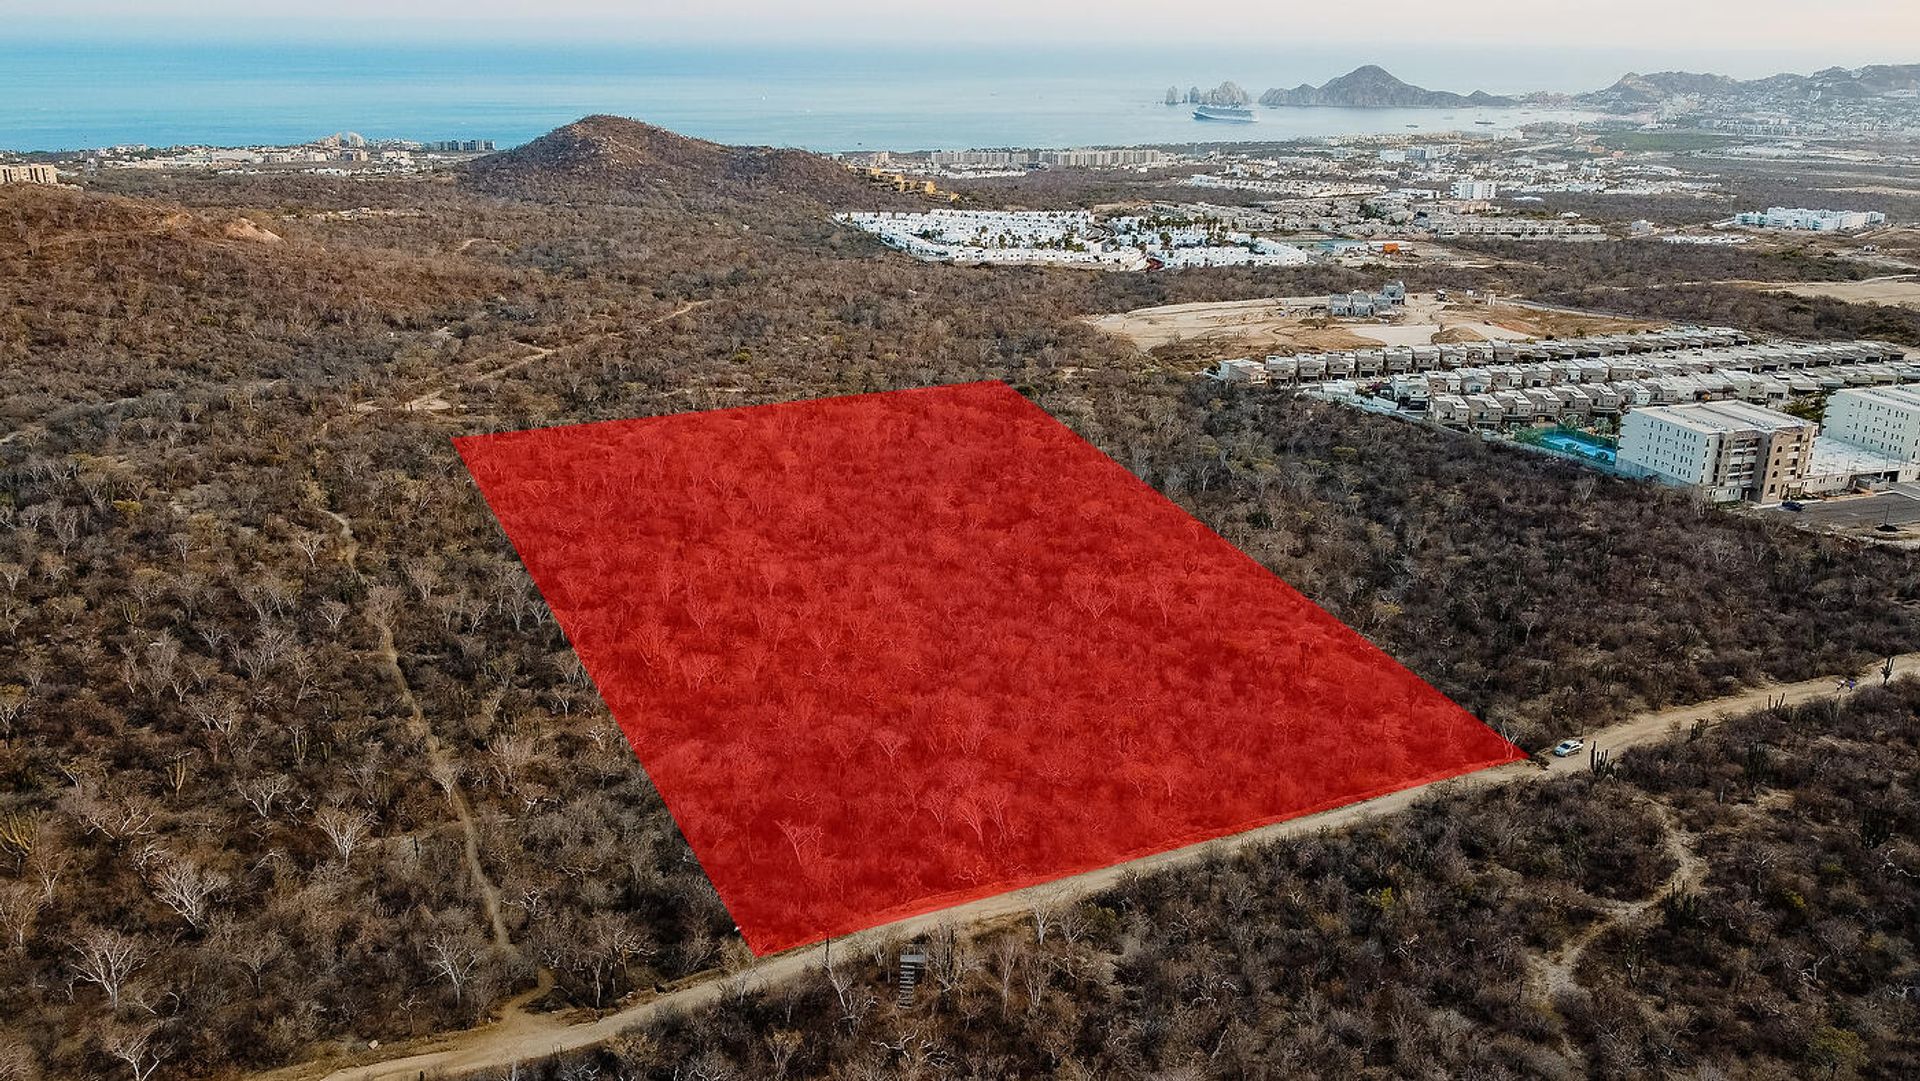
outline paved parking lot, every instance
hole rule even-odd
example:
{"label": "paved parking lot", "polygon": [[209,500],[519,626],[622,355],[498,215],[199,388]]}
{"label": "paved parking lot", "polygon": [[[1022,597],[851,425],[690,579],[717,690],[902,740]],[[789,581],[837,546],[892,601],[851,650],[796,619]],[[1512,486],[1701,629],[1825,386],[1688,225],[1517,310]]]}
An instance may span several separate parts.
{"label": "paved parking lot", "polygon": [[1845,531],[1871,530],[1885,522],[1904,527],[1920,526],[1920,483],[1904,483],[1891,486],[1888,490],[1868,496],[1855,496],[1805,503],[1802,512],[1778,511],[1799,518],[1805,526]]}

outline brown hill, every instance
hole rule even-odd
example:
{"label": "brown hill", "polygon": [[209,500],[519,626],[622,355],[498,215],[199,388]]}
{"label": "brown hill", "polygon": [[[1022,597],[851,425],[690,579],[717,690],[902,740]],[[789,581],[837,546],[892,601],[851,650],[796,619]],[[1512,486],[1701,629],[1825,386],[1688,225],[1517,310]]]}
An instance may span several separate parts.
{"label": "brown hill", "polygon": [[688,137],[637,120],[598,114],[560,128],[520,147],[478,159],[468,167],[468,182],[488,193],[524,198],[683,204],[719,201],[795,199],[846,207],[875,204],[877,192],[853,172],[826,158],[805,151],[767,147],[736,147]]}

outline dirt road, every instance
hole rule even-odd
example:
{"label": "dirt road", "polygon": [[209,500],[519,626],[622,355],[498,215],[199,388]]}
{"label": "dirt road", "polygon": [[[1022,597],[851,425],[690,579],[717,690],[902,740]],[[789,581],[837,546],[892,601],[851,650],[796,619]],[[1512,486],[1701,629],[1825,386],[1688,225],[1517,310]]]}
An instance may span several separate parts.
{"label": "dirt road", "polygon": [[[509,1011],[502,1021],[484,1027],[432,1037],[401,1048],[381,1049],[389,1058],[340,1068],[310,1064],[262,1074],[257,1081],[413,1081],[423,1074],[453,1076],[489,1068],[501,1068],[603,1043],[667,1010],[691,1010],[710,1004],[732,990],[745,991],[790,979],[826,961],[826,946],[817,944],[764,958],[737,972],[699,978],[589,1022],[569,1024],[564,1018]],[[1162,870],[1198,861],[1214,851],[1235,849],[1346,826],[1395,813],[1434,793],[1569,774],[1588,769],[1587,753],[1551,761],[1545,770],[1531,762],[1512,763],[1223,838],[892,923],[831,944],[838,951],[859,950],[874,939],[909,938],[947,923],[976,928],[1022,917],[1038,907],[1090,895],[1115,886],[1129,872]],[[1616,751],[1656,741],[1691,724],[1764,708],[1773,701],[1797,704],[1839,694],[1840,677],[1830,676],[1791,684],[1771,685],[1699,704],[1650,712],[1623,723],[1582,735],[1597,749]],[[1895,676],[1920,671],[1919,651],[1894,658]],[[1862,687],[1879,683],[1879,663],[1857,676]]]}
{"label": "dirt road", "polygon": [[[1793,706],[1840,694],[1841,677],[1827,676],[1790,684],[1769,684],[1733,695],[1692,705],[1649,712],[1631,720],[1590,733],[1570,732],[1566,735],[1585,738],[1590,746],[1602,751],[1619,750],[1656,741],[1671,731],[1685,730],[1698,721],[1711,721],[1764,708],[1776,700]],[[1557,775],[1588,769],[1588,755],[1585,751],[1567,758],[1549,758],[1548,773]],[[1914,674],[1920,667],[1920,651],[1894,657],[1894,675]],[[1880,663],[1855,676],[1860,686],[1879,685]]]}

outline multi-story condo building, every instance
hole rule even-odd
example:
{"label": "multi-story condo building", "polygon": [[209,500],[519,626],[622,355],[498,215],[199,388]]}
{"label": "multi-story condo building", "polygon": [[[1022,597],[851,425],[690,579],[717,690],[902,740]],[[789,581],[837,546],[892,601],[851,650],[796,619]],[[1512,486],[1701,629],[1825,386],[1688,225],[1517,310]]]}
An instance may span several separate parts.
{"label": "multi-story condo building", "polygon": [[19,183],[57,184],[59,179],[55,166],[43,164],[24,164],[22,165],[0,165],[0,184]]}
{"label": "multi-story condo building", "polygon": [[1763,212],[1744,212],[1736,215],[1734,220],[1737,225],[1774,229],[1799,230],[1822,232],[1838,232],[1860,230],[1884,224],[1886,219],[1884,212],[1772,207]]}
{"label": "multi-story condo building", "polygon": [[1828,399],[1823,424],[1826,434],[1908,462],[1920,462],[1920,384],[1854,388],[1837,391]]}
{"label": "multi-story condo building", "polygon": [[1813,422],[1742,402],[1716,401],[1641,408],[1628,413],[1622,424],[1617,460],[1621,470],[1696,489],[1714,501],[1748,500],[1775,504],[1798,494],[1818,428]]}

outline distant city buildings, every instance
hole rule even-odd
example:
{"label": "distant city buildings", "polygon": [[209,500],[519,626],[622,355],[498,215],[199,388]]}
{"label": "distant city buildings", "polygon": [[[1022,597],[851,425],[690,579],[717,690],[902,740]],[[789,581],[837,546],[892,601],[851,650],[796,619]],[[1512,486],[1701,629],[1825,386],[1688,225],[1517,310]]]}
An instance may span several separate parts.
{"label": "distant city buildings", "polygon": [[940,210],[922,212],[859,212],[838,214],[835,220],[872,234],[891,247],[921,259],[976,264],[1069,266],[1108,270],[1135,270],[1241,266],[1299,266],[1314,258],[1299,247],[1233,227],[1227,220],[1210,215],[1150,215],[1096,216],[1088,212]]}
{"label": "distant city buildings", "polygon": [[196,145],[155,148],[143,145],[120,145],[90,151],[69,166],[73,169],[204,170],[231,173],[255,173],[294,165],[297,171],[322,175],[360,176],[417,174],[443,167],[450,156],[492,152],[496,144],[491,140],[454,140],[424,144],[406,139],[370,139],[351,131],[336,133],[299,144],[223,147]]}
{"label": "distant city buildings", "polygon": [[984,168],[1007,168],[1034,165],[1081,168],[1116,168],[1132,166],[1158,166],[1168,162],[1169,156],[1161,150],[1149,148],[1074,148],[1055,150],[984,149],[936,151],[929,154],[928,163],[936,166]]}
{"label": "distant city buildings", "polygon": [[1844,232],[1861,230],[1885,224],[1886,216],[1883,212],[1773,207],[1763,212],[1742,212],[1733,219],[1735,225],[1758,228],[1820,232]]}
{"label": "distant city buildings", "polygon": [[1086,212],[933,210],[924,212],[854,212],[838,214],[835,220],[872,234],[891,247],[922,260],[1013,265],[1077,266],[1098,269],[1145,270],[1148,260],[1137,248],[1091,239],[1092,215]]}
{"label": "distant city buildings", "polygon": [[1747,244],[1753,239],[1749,236],[1737,234],[1704,234],[1700,235],[1680,234],[1668,234],[1659,237],[1663,243],[1674,245],[1701,246],[1738,246]]}
{"label": "distant city buildings", "polygon": [[22,165],[0,165],[0,184],[26,183],[37,184],[58,184],[58,172],[54,166],[43,164],[24,164]]}
{"label": "distant city buildings", "polygon": [[1491,201],[1497,197],[1499,187],[1497,182],[1489,180],[1471,179],[1463,179],[1455,183],[1452,190],[1454,199],[1477,201]]}
{"label": "distant city buildings", "polygon": [[1484,237],[1521,240],[1542,239],[1598,241],[1608,238],[1605,230],[1595,225],[1572,221],[1461,215],[1439,213],[1423,216],[1416,223],[1436,238]]}

